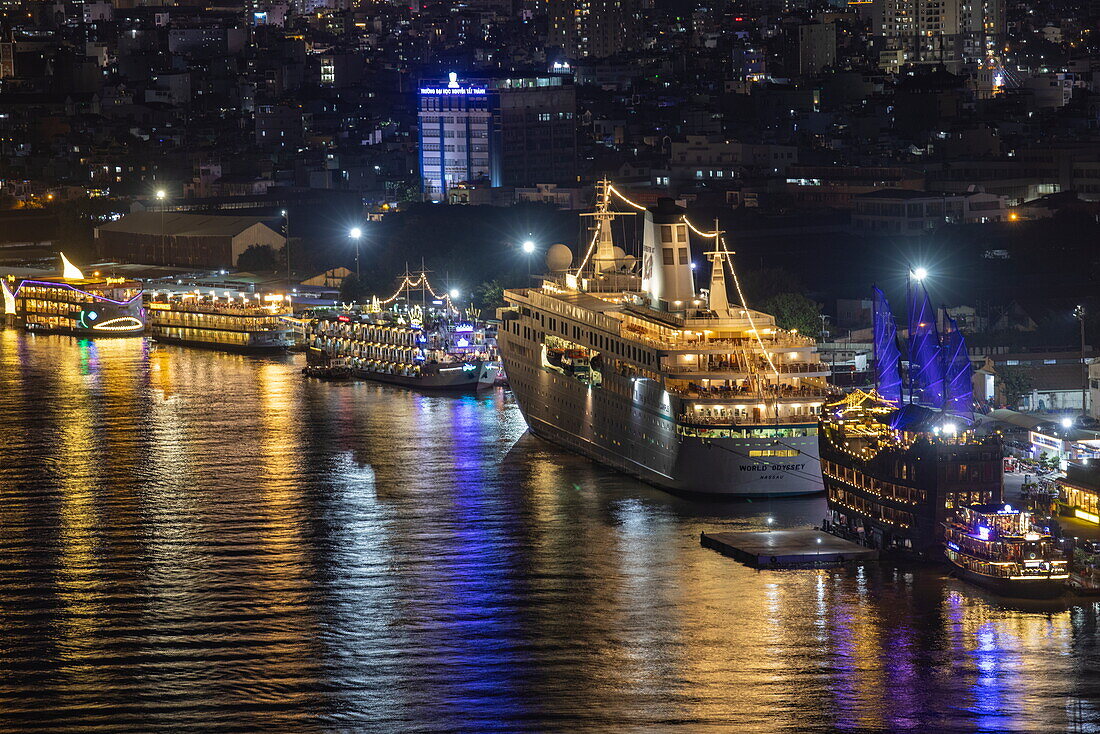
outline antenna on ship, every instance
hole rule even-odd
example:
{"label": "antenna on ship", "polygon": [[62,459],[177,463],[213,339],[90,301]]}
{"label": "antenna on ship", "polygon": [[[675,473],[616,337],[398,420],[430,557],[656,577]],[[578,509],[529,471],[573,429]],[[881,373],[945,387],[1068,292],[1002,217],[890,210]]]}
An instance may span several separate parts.
{"label": "antenna on ship", "polygon": [[582,217],[592,217],[594,221],[589,230],[593,236],[585,256],[576,272],[578,276],[583,273],[587,265],[591,262],[591,273],[598,278],[601,273],[615,270],[618,264],[615,252],[611,223],[616,217],[631,216],[636,212],[621,212],[611,210],[612,182],[604,176],[596,185],[596,211],[580,213]]}

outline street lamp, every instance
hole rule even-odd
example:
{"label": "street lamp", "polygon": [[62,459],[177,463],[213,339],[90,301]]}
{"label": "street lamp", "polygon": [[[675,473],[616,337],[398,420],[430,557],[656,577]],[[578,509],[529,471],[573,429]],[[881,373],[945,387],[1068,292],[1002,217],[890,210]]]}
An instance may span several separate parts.
{"label": "street lamp", "polygon": [[360,278],[360,239],[362,235],[362,230],[358,227],[353,227],[349,232],[349,237],[354,241],[356,250],[356,256],[355,260],[356,264],[356,270],[357,280]]}
{"label": "street lamp", "polygon": [[1079,322],[1080,344],[1080,356],[1084,373],[1082,387],[1082,416],[1085,415],[1087,404],[1087,397],[1089,381],[1089,368],[1086,361],[1085,348],[1085,309],[1083,305],[1077,305],[1073,311],[1073,315]]}
{"label": "street lamp", "polygon": [[284,254],[286,259],[287,271],[287,288],[290,289],[291,279],[290,239],[289,226],[289,214],[287,209],[283,209],[279,211],[284,221]]}
{"label": "street lamp", "polygon": [[916,267],[912,272],[912,276],[915,280],[919,282],[924,280],[929,274],[927,269],[923,267]]}
{"label": "street lamp", "polygon": [[456,300],[461,296],[460,292],[457,288],[453,288],[449,290],[449,295],[452,300]]}
{"label": "street lamp", "polygon": [[521,247],[522,252],[526,255],[528,274],[529,278],[532,273],[532,257],[531,257],[537,248],[535,242],[530,239],[528,239],[522,242]]}
{"label": "street lamp", "polygon": [[164,202],[168,193],[163,189],[159,189],[155,191],[155,196],[159,203],[160,215],[161,243],[161,260],[162,264],[169,264],[167,261],[166,235],[164,223]]}

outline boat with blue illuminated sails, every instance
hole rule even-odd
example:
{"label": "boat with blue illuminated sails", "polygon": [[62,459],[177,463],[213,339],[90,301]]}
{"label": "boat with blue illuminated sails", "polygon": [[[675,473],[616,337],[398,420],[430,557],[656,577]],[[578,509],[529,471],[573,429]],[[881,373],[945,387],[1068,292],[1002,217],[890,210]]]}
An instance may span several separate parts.
{"label": "boat with blue illuminated sails", "polygon": [[897,327],[885,294],[876,287],[873,292],[873,323],[876,388],[870,392],[856,391],[829,405],[821,421],[820,444],[823,479],[827,490],[828,514],[826,526],[832,533],[881,549],[937,560],[942,557],[943,524],[957,507],[1001,502],[1003,492],[1002,446],[998,434],[976,431],[973,425],[972,367],[963,337],[952,317],[945,315],[942,335],[923,283],[910,281],[908,291],[908,370],[903,370]]}
{"label": "boat with blue illuminated sails", "polygon": [[[747,306],[721,232],[700,230],[687,219],[685,210],[667,198],[645,207],[623,195],[609,181],[601,181],[584,252],[578,265],[566,245],[555,245],[548,254],[549,273],[531,287],[506,290],[498,339],[507,379],[532,434],[669,491],[727,498],[796,496],[822,492],[817,450],[817,416],[833,390],[826,381],[830,369],[819,359],[813,339],[778,326],[773,316]],[[613,210],[613,202],[643,213],[641,260],[614,244],[611,222],[633,212]],[[707,243],[712,267],[709,290],[695,288],[690,238]],[[726,290],[732,279],[736,301]]]}

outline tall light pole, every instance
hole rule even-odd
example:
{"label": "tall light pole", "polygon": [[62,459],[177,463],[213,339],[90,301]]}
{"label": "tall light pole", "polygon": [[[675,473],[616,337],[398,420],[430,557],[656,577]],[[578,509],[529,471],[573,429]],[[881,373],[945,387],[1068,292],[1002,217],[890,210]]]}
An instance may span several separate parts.
{"label": "tall light pole", "polygon": [[280,213],[284,221],[284,252],[287,268],[287,291],[289,295],[291,287],[291,271],[290,248],[289,217],[289,213],[287,209],[282,209]]}
{"label": "tall light pole", "polygon": [[528,239],[523,242],[521,246],[522,251],[525,253],[528,267],[528,276],[530,277],[532,270],[532,256],[536,249],[536,245],[532,240]]}
{"label": "tall light pole", "polygon": [[355,259],[357,280],[358,281],[360,277],[360,241],[362,234],[362,230],[358,227],[353,227],[349,232],[349,237],[355,242],[356,255]]}
{"label": "tall light pole", "polygon": [[[909,268],[907,274],[907,314],[906,319],[909,344],[913,344],[912,332],[913,328],[912,317],[914,300],[913,281],[920,283],[929,276],[926,268],[919,266],[915,268]],[[908,380],[909,384],[909,402],[913,404],[915,395],[914,384],[914,355],[910,353],[909,358]]]}
{"label": "tall light pole", "polygon": [[167,194],[164,189],[159,189],[154,193],[159,203],[160,214],[161,246],[162,250],[161,254],[162,262],[167,265],[166,236],[164,221],[164,215],[165,201]]}
{"label": "tall light pole", "polygon": [[1086,362],[1085,349],[1085,310],[1083,305],[1078,305],[1074,308],[1073,315],[1079,322],[1080,340],[1080,355],[1084,373],[1082,387],[1082,417],[1086,413],[1089,378],[1089,370]]}

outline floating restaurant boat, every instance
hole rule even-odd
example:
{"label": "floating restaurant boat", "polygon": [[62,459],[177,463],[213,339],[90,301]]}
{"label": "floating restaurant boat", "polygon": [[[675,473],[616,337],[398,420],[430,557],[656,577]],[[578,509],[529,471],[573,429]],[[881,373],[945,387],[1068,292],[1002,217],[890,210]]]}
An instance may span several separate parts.
{"label": "floating restaurant boat", "polygon": [[[630,201],[605,180],[599,186],[590,244],[579,266],[574,268],[568,248],[556,245],[547,256],[551,274],[534,287],[506,291],[498,339],[508,380],[530,430],[538,436],[655,485],[672,491],[727,497],[770,497],[811,494],[823,490],[818,461],[817,417],[830,392],[827,366],[820,361],[812,339],[778,327],[773,317],[746,306],[721,233],[698,230],[686,219],[684,210],[666,199],[649,208]],[[612,195],[645,214],[641,264],[612,243],[612,221],[625,213],[611,210]],[[688,232],[712,242],[710,292],[696,291]],[[727,294],[727,273],[732,275],[740,303],[731,303]]]}
{"label": "floating restaurant boat", "polygon": [[[429,288],[426,273],[406,274],[397,292],[385,301],[375,300],[365,308],[331,313],[312,320],[306,330],[308,362],[310,366],[326,366],[339,359],[348,366],[354,376],[413,388],[436,390],[472,390],[493,387],[500,374],[494,327],[476,320],[455,308],[446,294],[438,295]],[[418,286],[430,291],[434,301],[414,305],[399,297]]]}
{"label": "floating restaurant boat", "polygon": [[978,505],[958,508],[944,524],[947,559],[961,578],[1004,596],[1016,598],[1054,598],[1064,594],[1070,576],[1067,561],[1050,535],[1033,527],[1030,514],[1007,505]]}
{"label": "floating restaurant boat", "polygon": [[237,298],[227,291],[220,298],[213,292],[203,294],[198,292],[154,294],[147,304],[151,337],[158,342],[253,353],[282,352],[295,344],[293,328],[285,319],[292,316],[293,310],[289,299],[281,295],[239,294]]}
{"label": "floating restaurant boat", "polygon": [[64,272],[61,277],[10,279],[0,282],[0,293],[3,297],[4,313],[18,325],[30,332],[57,333],[101,337],[136,336],[145,330],[145,314],[142,285],[138,281],[122,278],[94,276],[88,279],[61,254]]}
{"label": "floating restaurant boat", "polygon": [[942,558],[942,527],[951,512],[960,507],[1001,502],[1003,490],[1002,444],[997,434],[983,435],[972,429],[971,366],[962,335],[949,317],[945,338],[940,340],[926,291],[921,287],[910,296],[909,352],[910,356],[908,402],[903,388],[896,328],[888,303],[880,289],[874,291],[874,341],[876,364],[876,390],[868,392],[856,391],[829,405],[821,421],[820,450],[829,514],[825,525],[832,533],[884,550],[935,560]]}

